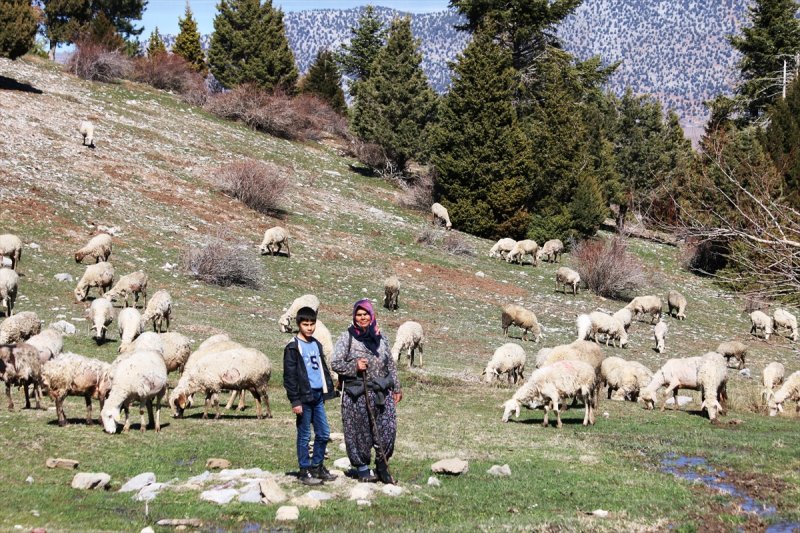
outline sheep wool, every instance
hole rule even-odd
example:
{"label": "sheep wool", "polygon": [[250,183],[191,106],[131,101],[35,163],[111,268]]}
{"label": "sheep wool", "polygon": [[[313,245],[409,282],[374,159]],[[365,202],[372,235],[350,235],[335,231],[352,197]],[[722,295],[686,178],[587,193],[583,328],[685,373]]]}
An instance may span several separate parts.
{"label": "sheep wool", "polygon": [[512,324],[523,329],[522,340],[527,342],[528,338],[527,333],[531,331],[534,337],[533,341],[537,343],[541,334],[541,329],[536,316],[533,312],[515,304],[511,304],[503,307],[501,317],[501,325],[504,336],[508,337],[508,329]]}
{"label": "sheep wool", "polygon": [[498,257],[504,259],[508,253],[512,250],[516,242],[514,239],[506,238],[502,238],[497,241],[491,248],[489,253],[489,257]]}
{"label": "sheep wool", "polygon": [[16,271],[22,254],[23,244],[21,239],[17,236],[13,234],[2,234],[0,237],[0,258],[7,257],[12,261],[11,268],[12,270]]}
{"label": "sheep wool", "polygon": [[41,332],[41,322],[35,312],[25,311],[7,318],[0,323],[0,344],[11,344],[24,341]]}
{"label": "sheep wool", "polygon": [[482,374],[485,383],[490,384],[495,378],[499,379],[502,374],[506,374],[508,384],[515,383],[524,378],[524,371],[526,360],[526,355],[524,350],[520,345],[513,343],[506,343],[495,350],[492,357],[488,362]]}
{"label": "sheep wool", "polygon": [[170,326],[170,320],[172,308],[172,300],[170,294],[165,290],[158,290],[152,297],[150,301],[147,305],[143,313],[141,318],[143,326],[152,320],[153,326],[153,330],[159,333],[163,331],[162,326],[166,325],[166,331],[168,331]]}
{"label": "sheep wool", "polygon": [[666,335],[668,331],[668,324],[663,321],[659,321],[654,327],[654,336],[656,344],[655,350],[659,353],[663,353],[665,350],[665,341]]}
{"label": "sheep wool", "polygon": [[112,264],[108,262],[103,261],[87,266],[85,271],[74,291],[76,301],[84,301],[88,294],[89,289],[96,286],[102,295],[112,286],[114,277],[114,268]]}
{"label": "sheep wool", "polygon": [[622,322],[625,329],[627,332],[631,324],[633,316],[630,310],[626,308],[623,308],[612,314],[613,316]]}
{"label": "sheep wool", "polygon": [[773,313],[773,328],[776,333],[778,328],[782,327],[789,330],[791,340],[797,343],[798,337],[798,324],[796,316],[784,309],[776,309]]}
{"label": "sheep wool", "polygon": [[309,307],[318,312],[319,311],[320,303],[319,299],[313,294],[306,294],[295,299],[284,314],[279,319],[279,327],[281,332],[286,332],[290,333],[294,331],[294,322],[298,311],[304,307]]}
{"label": "sheep wool", "polygon": [[419,351],[419,367],[423,367],[422,354],[423,356],[424,335],[422,326],[418,322],[412,321],[405,321],[398,329],[394,344],[391,351],[393,357],[395,362],[399,362],[400,353],[404,351],[407,352],[408,368],[414,366],[415,351]]}
{"label": "sheep wool", "polygon": [[635,297],[625,308],[631,311],[634,317],[638,317],[639,314],[644,315],[651,314],[652,316],[651,322],[654,322],[661,318],[662,310],[662,302],[660,297],[652,295]]}
{"label": "sheep wool", "polygon": [[680,293],[674,290],[670,290],[667,298],[669,315],[681,320],[685,320],[685,312],[687,304],[686,298]]}
{"label": "sheep wool", "polygon": [[527,239],[516,242],[510,251],[507,255],[506,260],[508,263],[515,262],[522,264],[527,255],[531,255],[531,263],[534,267],[538,265],[538,260],[537,255],[539,248],[538,244],[534,240]]}
{"label": "sheep wool", "polygon": [[131,343],[142,333],[144,322],[142,316],[137,309],[131,307],[122,309],[117,318],[120,340],[119,352],[121,352],[126,349],[126,346]]}
{"label": "sheep wool", "polygon": [[564,245],[562,241],[558,239],[552,239],[545,242],[538,252],[538,260],[554,263],[556,262],[560,262],[560,257],[563,253],[564,249]]}
{"label": "sheep wool", "polygon": [[389,310],[396,310],[398,307],[398,303],[400,288],[400,282],[397,276],[392,275],[384,281],[384,294],[383,307]]}
{"label": "sheep wool", "polygon": [[[167,370],[162,355],[157,352],[149,351],[137,351],[126,358],[119,361],[112,370],[111,387],[104,405],[101,411],[101,419],[106,432],[112,434],[116,432],[117,425],[120,421],[120,412],[123,408],[126,412],[126,417],[123,428],[123,432],[127,432],[130,427],[130,420],[127,414],[130,403],[138,400],[140,408],[140,431],[145,432],[144,407],[148,410],[149,426],[153,426],[156,432],[160,432],[160,408],[167,384]],[[152,415],[155,401],[155,417]]]}
{"label": "sheep wool", "polygon": [[797,401],[796,413],[800,415],[800,371],[796,371],[789,376],[778,391],[774,393],[769,402],[769,416],[776,416],[779,412],[783,412],[783,404],[787,401]]}
{"label": "sheep wool", "polygon": [[274,255],[279,253],[285,244],[287,254],[287,258],[290,257],[289,238],[288,232],[283,228],[279,226],[274,226],[276,227],[268,228],[265,232],[259,249],[262,256],[267,254]]}
{"label": "sheep wool", "polygon": [[95,263],[108,260],[112,252],[113,244],[111,235],[106,233],[99,233],[91,238],[89,242],[75,253],[74,256],[76,263],[81,263],[87,257],[95,260]]}
{"label": "sheep wool", "polygon": [[590,316],[587,314],[580,314],[576,316],[576,320],[577,340],[593,340],[592,322]]}
{"label": "sheep wool", "polygon": [[143,306],[147,307],[147,291],[148,275],[141,271],[137,271],[121,277],[111,290],[105,293],[103,297],[115,302],[119,298],[124,298],[124,307],[128,307],[128,298],[132,295],[134,300],[133,305],[135,308],[138,303],[139,297],[143,297]]}
{"label": "sheep wool", "polygon": [[448,210],[444,206],[439,203],[435,203],[431,205],[432,223],[434,226],[438,223],[444,223],[446,229],[451,231],[452,225],[449,215]]}
{"label": "sheep wool", "polygon": [[770,362],[765,368],[762,374],[762,382],[763,386],[762,395],[763,404],[768,404],[774,393],[774,389],[783,383],[785,375],[785,369],[784,365],[778,362]]}
{"label": "sheep wool", "polygon": [[560,267],[556,272],[555,280],[556,282],[556,290],[558,290],[560,285],[565,295],[567,285],[570,285],[572,289],[573,295],[576,295],[580,289],[581,279],[579,273],[567,267]]}
{"label": "sheep wool", "polygon": [[102,297],[94,300],[87,311],[88,325],[88,332],[94,331],[94,339],[98,344],[105,340],[108,327],[114,319],[114,310],[110,300]]}
{"label": "sheep wool", "polygon": [[60,355],[63,349],[63,334],[51,327],[43,330],[38,334],[31,337],[26,342],[39,351],[40,360],[43,365],[48,361]]}
{"label": "sheep wool", "polygon": [[677,396],[680,389],[698,390],[700,386],[697,379],[697,373],[702,357],[690,357],[670,359],[654,374],[652,380],[641,392],[640,396],[648,409],[654,409],[657,398],[657,390],[666,385],[666,394],[664,402],[661,407],[662,412],[665,408],[667,397],[672,393],[674,400],[673,410],[678,408]]}
{"label": "sheep wool", "polygon": [[83,139],[82,144],[84,146],[95,147],[94,142],[94,134],[95,128],[93,123],[87,120],[84,120],[79,123],[78,130],[81,135]]}
{"label": "sheep wool", "polygon": [[607,347],[610,340],[615,347],[615,341],[619,341],[619,346],[625,348],[628,343],[628,336],[625,330],[623,323],[611,315],[597,311],[588,314],[591,321],[592,335],[596,343],[599,343],[599,334],[604,334]]}
{"label": "sheep wool", "polygon": [[41,408],[41,386],[42,378],[41,371],[42,367],[38,350],[34,347],[26,343],[21,342],[15,345],[6,345],[0,346],[0,358],[4,363],[4,371],[0,377],[6,383],[6,394],[8,402],[8,409],[13,410],[14,406],[11,394],[11,386],[22,387],[25,395],[25,409],[31,408],[28,386],[32,385],[37,410]]}
{"label": "sheep wool", "polygon": [[10,317],[13,313],[13,308],[16,300],[18,288],[19,276],[13,269],[7,268],[0,268],[0,305],[2,307],[6,317]]}
{"label": "sheep wool", "polygon": [[751,326],[750,334],[757,336],[759,331],[763,332],[764,339],[768,341],[773,329],[773,323],[772,318],[765,313],[757,309],[750,314]]}
{"label": "sheep wool", "polygon": [[702,397],[701,409],[706,411],[710,420],[714,422],[719,414],[724,415],[727,408],[727,365],[725,359],[721,354],[714,352],[709,352],[703,356],[699,366],[697,379]]}
{"label": "sheep wool", "polygon": [[715,351],[723,355],[728,363],[729,363],[732,358],[736,360],[738,369],[744,369],[748,346],[738,341],[728,341],[726,342],[720,343]]}
{"label": "sheep wool", "polygon": [[90,426],[93,422],[92,413],[92,398],[99,400],[101,411],[104,404],[104,397],[99,394],[99,389],[102,379],[109,371],[111,364],[72,353],[64,353],[45,364],[42,370],[43,382],[51,398],[55,402],[59,426],[67,426],[67,420],[64,408],[64,401],[67,396],[83,396],[86,404],[86,421]]}

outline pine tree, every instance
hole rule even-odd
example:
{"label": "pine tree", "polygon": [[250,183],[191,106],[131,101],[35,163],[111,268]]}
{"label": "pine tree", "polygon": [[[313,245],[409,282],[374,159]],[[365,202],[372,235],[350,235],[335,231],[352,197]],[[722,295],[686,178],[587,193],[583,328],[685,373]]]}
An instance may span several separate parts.
{"label": "pine tree", "polygon": [[134,22],[141,19],[148,0],[39,0],[43,7],[46,35],[50,42],[50,55],[54,57],[55,49],[59,43],[72,43],[87,31],[88,25],[101,15],[107,19],[114,28],[116,32],[127,38],[138,36],[142,33],[144,27],[136,27]]}
{"label": "pine tree", "polygon": [[150,36],[148,42],[147,53],[148,57],[153,58],[161,54],[167,53],[166,47],[158,32],[158,27],[155,27]]}
{"label": "pine tree", "polygon": [[783,194],[795,208],[800,207],[800,80],[795,80],[788,89],[786,99],[780,99],[768,110],[769,123],[764,134],[762,143],[770,155],[776,167],[783,177]]}
{"label": "pine tree", "polygon": [[25,54],[33,47],[37,24],[31,4],[29,0],[0,0],[0,57],[14,59]]}
{"label": "pine tree", "polygon": [[343,91],[341,87],[341,78],[335,58],[333,53],[327,50],[321,50],[318,54],[307,75],[300,83],[299,91],[303,93],[308,93],[316,95],[324,100],[336,111],[340,113],[346,112],[347,108]]}
{"label": "pine tree", "polygon": [[342,45],[340,52],[337,56],[337,60],[341,66],[343,73],[352,79],[349,90],[351,96],[355,97],[359,83],[367,80],[371,75],[375,61],[386,40],[386,30],[383,23],[378,17],[373,6],[367,5],[358,22],[358,26],[350,29],[352,36],[349,44]]}
{"label": "pine tree", "polygon": [[207,71],[205,56],[201,44],[201,36],[189,4],[187,0],[184,17],[179,19],[179,26],[180,30],[172,49],[172,52],[184,58],[194,71],[198,72],[205,75]]}
{"label": "pine tree", "polygon": [[423,147],[423,133],[427,124],[431,120],[436,98],[421,67],[422,56],[418,51],[419,41],[413,38],[409,18],[401,18],[393,21],[386,46],[382,48],[375,61],[372,74],[359,88],[353,110],[352,126],[357,134],[365,140],[381,145],[386,152],[389,159],[401,173],[410,159],[419,155]]}

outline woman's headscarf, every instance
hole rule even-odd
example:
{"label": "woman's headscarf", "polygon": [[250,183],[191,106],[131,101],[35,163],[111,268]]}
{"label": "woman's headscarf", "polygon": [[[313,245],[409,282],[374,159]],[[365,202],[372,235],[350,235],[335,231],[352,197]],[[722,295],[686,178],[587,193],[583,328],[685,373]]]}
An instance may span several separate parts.
{"label": "woman's headscarf", "polygon": [[[352,318],[352,325],[347,329],[354,338],[362,343],[373,353],[377,354],[381,338],[380,330],[377,323],[377,319],[370,299],[363,299],[358,301],[354,304]],[[371,320],[369,325],[364,329],[360,328],[356,323],[355,317],[356,313],[359,308],[365,310],[369,315]]]}

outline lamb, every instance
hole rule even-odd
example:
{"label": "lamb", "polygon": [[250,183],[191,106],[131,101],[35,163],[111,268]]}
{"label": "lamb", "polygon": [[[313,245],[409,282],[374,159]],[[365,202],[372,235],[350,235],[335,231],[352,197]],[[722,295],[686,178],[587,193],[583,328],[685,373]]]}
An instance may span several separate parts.
{"label": "lamb", "polygon": [[395,362],[399,362],[400,353],[407,350],[408,366],[410,369],[414,363],[414,354],[417,349],[419,352],[419,366],[423,367],[422,354],[423,356],[424,335],[422,326],[418,322],[412,321],[405,321],[398,329],[394,344],[391,351],[393,357]]}
{"label": "lamb", "polygon": [[7,257],[11,259],[11,269],[15,271],[21,258],[23,245],[22,240],[17,236],[13,234],[2,234],[0,237],[0,258]]}
{"label": "lamb", "polygon": [[601,364],[601,374],[602,382],[608,386],[608,398],[611,399],[613,392],[620,391],[624,399],[632,401],[637,401],[639,391],[647,385],[652,378],[653,373],[646,367],[640,363],[635,361],[627,361],[618,357],[608,357],[603,360]]}
{"label": "lamb", "polygon": [[534,342],[538,342],[541,333],[541,329],[536,316],[533,312],[525,309],[519,305],[511,304],[503,307],[501,317],[501,323],[504,336],[508,337],[508,330],[511,325],[517,326],[523,329],[522,340],[527,341],[527,334],[530,329],[534,336]]}
{"label": "lamb", "polygon": [[279,327],[281,332],[293,333],[294,322],[298,311],[304,307],[309,307],[317,311],[319,310],[320,302],[318,298],[311,294],[306,294],[295,299],[287,310],[279,319]]}
{"label": "lamb", "polygon": [[796,409],[796,413],[800,413],[800,371],[796,371],[787,378],[781,387],[772,397],[769,401],[769,416],[776,416],[778,412],[783,412],[783,404],[788,400],[797,402]]}
{"label": "lamb", "polygon": [[7,318],[0,323],[0,344],[11,344],[24,341],[41,332],[41,322],[35,312],[25,311]]}
{"label": "lamb", "polygon": [[137,271],[121,277],[110,291],[105,293],[104,297],[111,301],[114,301],[119,298],[124,297],[124,307],[128,307],[128,299],[131,294],[134,299],[133,306],[136,307],[139,297],[143,296],[143,307],[147,306],[147,291],[148,275],[141,271]]}
{"label": "lamb", "polygon": [[147,305],[141,317],[142,327],[152,320],[153,324],[153,330],[157,332],[162,332],[162,325],[166,321],[166,331],[169,330],[172,305],[171,295],[165,290],[158,290],[152,297],[150,301]]}
{"label": "lamb", "polygon": [[539,248],[538,244],[533,240],[527,239],[516,242],[506,257],[506,261],[510,263],[514,260],[521,265],[526,255],[531,255],[531,264],[537,267],[538,263],[537,255]]}
{"label": "lamb", "polygon": [[13,313],[13,308],[16,300],[18,288],[19,276],[13,269],[5,268],[0,268],[0,306],[4,307],[5,316],[10,317]]}
{"label": "lamb", "polygon": [[26,343],[19,343],[15,345],[0,345],[0,358],[4,363],[4,370],[1,379],[6,383],[6,393],[9,411],[13,410],[14,406],[11,394],[11,387],[15,385],[23,388],[25,397],[25,409],[31,408],[28,386],[32,385],[37,410],[41,408],[41,384],[42,378],[41,371],[42,367],[38,350],[34,347]]}
{"label": "lamb", "polygon": [[790,339],[796,343],[798,339],[798,327],[797,318],[791,313],[783,309],[776,309],[773,313],[773,329],[776,333],[779,327],[783,327],[791,331]]}
{"label": "lamb", "polygon": [[389,310],[396,310],[398,307],[398,301],[400,289],[400,283],[398,277],[393,275],[388,278],[384,281],[384,294],[383,307]]}
{"label": "lamb", "polygon": [[108,327],[114,319],[114,311],[113,306],[110,300],[105,298],[95,298],[87,310],[86,316],[88,320],[87,324],[88,328],[87,333],[94,331],[94,339],[97,344],[101,344],[105,339]]}
{"label": "lamb", "polygon": [[42,371],[43,383],[50,397],[55,402],[58,419],[58,425],[62,427],[67,425],[67,420],[64,408],[64,401],[67,396],[83,396],[86,404],[86,420],[87,426],[93,424],[92,411],[92,398],[99,400],[101,410],[103,409],[105,397],[100,394],[100,385],[104,376],[109,372],[111,365],[102,361],[85,357],[74,353],[64,353],[44,365]]}
{"label": "lamb", "polygon": [[516,384],[518,381],[524,379],[524,369],[526,361],[526,355],[524,350],[520,345],[513,343],[506,343],[495,350],[492,357],[487,364],[482,374],[486,383],[490,384],[495,378],[499,379],[501,374],[507,374],[507,382]]}
{"label": "lamb", "polygon": [[738,341],[729,341],[720,343],[715,351],[725,357],[727,362],[729,363],[731,358],[736,359],[738,363],[736,368],[741,369],[745,367],[745,363],[748,347],[744,344]]}
{"label": "lamb", "polygon": [[182,373],[187,362],[192,352],[190,339],[184,335],[176,332],[155,333],[153,332],[145,332],[137,337],[135,341],[120,350],[120,354],[126,354],[133,353],[137,351],[155,351],[161,354],[164,359],[168,373],[175,371]]}
{"label": "lamb", "polygon": [[670,359],[654,374],[652,380],[641,392],[640,396],[648,410],[654,409],[658,389],[663,386],[667,386],[665,400],[661,407],[661,412],[665,409],[667,397],[672,393],[675,401],[672,409],[678,409],[677,395],[679,389],[685,389],[698,390],[700,386],[697,380],[697,371],[702,360],[700,357]]}
{"label": "lamb", "polygon": [[556,271],[555,282],[557,291],[560,284],[565,295],[566,293],[566,286],[571,285],[574,296],[580,289],[581,279],[579,273],[567,267],[561,267]]}
{"label": "lamb", "polygon": [[668,329],[668,324],[662,320],[657,323],[654,328],[654,336],[656,344],[655,349],[658,353],[663,353],[665,350],[665,339]]}
{"label": "lamb", "polygon": [[750,314],[751,326],[750,334],[757,336],[758,330],[763,331],[764,338],[767,342],[771,334],[773,325],[772,320],[767,314],[757,309]]}
{"label": "lamb", "polygon": [[496,242],[496,244],[492,246],[489,253],[489,257],[498,257],[502,259],[511,251],[516,243],[515,239],[506,238],[502,238]]}
{"label": "lamb", "polygon": [[711,422],[716,420],[717,414],[724,415],[727,408],[727,367],[725,359],[721,354],[714,352],[709,352],[702,357],[702,361],[698,367],[698,374],[697,379],[702,396],[701,411],[705,409]]}
{"label": "lamb", "polygon": [[435,225],[439,222],[443,222],[447,230],[451,230],[452,226],[449,216],[448,210],[443,206],[439,203],[435,203],[431,205],[432,220],[432,224]]}
{"label": "lamb", "polygon": [[592,325],[592,336],[595,340],[595,342],[599,342],[598,334],[604,334],[606,337],[606,345],[607,347],[610,339],[613,345],[616,346],[614,341],[618,340],[621,348],[627,347],[628,341],[628,336],[626,331],[622,322],[610,315],[602,312],[595,311],[589,314]]}
{"label": "lamb", "polygon": [[766,366],[762,374],[762,383],[764,387],[762,394],[762,399],[764,404],[768,404],[774,393],[775,388],[783,383],[785,374],[785,368],[783,364],[776,362],[772,362]]}
{"label": "lamb", "polygon": [[612,314],[612,316],[616,318],[622,322],[625,329],[627,332],[631,324],[633,316],[630,310],[626,308],[623,308]]}
{"label": "lamb", "polygon": [[[685,297],[680,293],[674,290],[670,290],[667,298],[669,315],[681,320],[685,320],[685,312],[687,301]],[[676,313],[673,315],[673,310]]]}
{"label": "lamb", "polygon": [[279,253],[284,245],[286,246],[287,258],[290,257],[289,238],[287,231],[283,228],[279,226],[266,229],[260,248],[261,255],[266,255],[268,252],[271,256]]}
{"label": "lamb", "polygon": [[114,275],[114,268],[112,264],[104,261],[88,266],[74,291],[76,301],[80,302],[86,300],[90,287],[97,287],[102,295],[112,287]]}
{"label": "lamb", "polygon": [[29,338],[26,342],[38,350],[40,357],[40,361],[43,365],[48,361],[60,355],[63,349],[63,333],[52,328],[48,328]]}
{"label": "lamb", "polygon": [[563,253],[564,249],[564,245],[562,241],[558,239],[552,239],[545,242],[544,244],[537,253],[537,260],[540,260],[550,262],[560,262],[560,257]]}
{"label": "lamb", "polygon": [[83,139],[82,145],[86,147],[88,139],[88,145],[91,149],[95,147],[93,140],[94,136],[94,127],[93,123],[87,120],[84,120],[79,123],[78,131],[82,135]]}
{"label": "lamb", "polygon": [[126,350],[128,344],[132,343],[142,332],[144,323],[142,316],[136,308],[124,308],[119,314],[117,318],[120,339],[119,352]]}
{"label": "lamb", "polygon": [[556,427],[562,428],[559,404],[570,397],[579,398],[583,401],[585,409],[583,425],[593,425],[595,420],[594,411],[596,407],[595,401],[597,385],[595,372],[591,365],[578,361],[560,361],[536,370],[522,387],[516,391],[512,398],[504,403],[503,422],[507,422],[513,411],[518,418],[521,406],[533,408],[543,404],[545,412],[542,426],[548,427],[548,417],[550,409],[555,409],[557,418]]}
{"label": "lamb", "polygon": [[658,296],[649,295],[636,297],[624,307],[631,311],[634,317],[638,317],[641,313],[642,315],[651,314],[652,316],[651,323],[661,318],[662,310],[662,301]]}
{"label": "lamb", "polygon": [[76,263],[81,263],[84,258],[88,257],[95,260],[95,263],[103,262],[107,262],[112,252],[112,238],[110,234],[106,233],[99,233],[91,238],[88,243],[76,252],[74,256]]}
{"label": "lamb", "polygon": [[[145,432],[144,407],[146,406],[148,414],[148,427],[152,426],[158,433],[160,429],[160,413],[161,403],[167,384],[167,370],[162,355],[153,351],[137,351],[129,356],[116,362],[111,372],[111,388],[101,412],[101,419],[106,432],[112,434],[116,432],[117,425],[120,421],[120,410],[124,409],[126,413],[123,432],[127,432],[130,427],[130,420],[128,416],[128,408],[130,403],[135,400],[139,402],[140,408],[140,431]],[[155,399],[155,418],[153,414],[153,403]]]}

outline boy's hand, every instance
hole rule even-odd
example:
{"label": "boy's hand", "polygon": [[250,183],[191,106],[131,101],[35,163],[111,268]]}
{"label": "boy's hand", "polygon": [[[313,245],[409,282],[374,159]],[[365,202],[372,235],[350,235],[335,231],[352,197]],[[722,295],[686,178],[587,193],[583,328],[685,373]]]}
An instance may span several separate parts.
{"label": "boy's hand", "polygon": [[303,411],[303,409],[302,405],[300,405],[292,407],[292,412],[297,415],[302,415]]}
{"label": "boy's hand", "polygon": [[368,360],[365,358],[358,358],[356,361],[358,371],[363,371],[367,370],[368,364]]}

